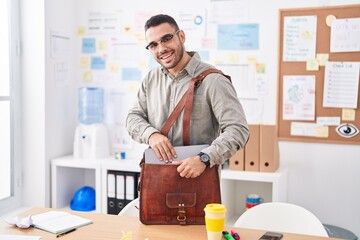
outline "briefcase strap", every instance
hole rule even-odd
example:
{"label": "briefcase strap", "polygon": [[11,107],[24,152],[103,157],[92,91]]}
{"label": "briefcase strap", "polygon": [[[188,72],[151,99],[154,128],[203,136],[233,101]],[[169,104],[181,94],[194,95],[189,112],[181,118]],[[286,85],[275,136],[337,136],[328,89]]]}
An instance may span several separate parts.
{"label": "briefcase strap", "polygon": [[195,89],[199,87],[204,79],[208,74],[214,73],[218,73],[223,75],[231,81],[230,76],[226,75],[220,70],[213,68],[211,68],[206,70],[197,76],[191,79],[188,89],[182,97],[172,112],[163,126],[160,132],[166,136],[183,109],[185,108],[184,112],[183,125],[183,142],[184,146],[190,145],[190,120],[193,104],[194,93]]}

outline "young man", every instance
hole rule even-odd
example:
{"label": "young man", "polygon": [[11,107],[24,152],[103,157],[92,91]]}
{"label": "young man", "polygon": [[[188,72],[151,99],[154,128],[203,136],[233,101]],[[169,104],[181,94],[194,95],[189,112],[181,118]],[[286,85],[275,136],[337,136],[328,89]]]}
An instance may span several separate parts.
{"label": "young man", "polygon": [[247,141],[249,133],[247,124],[243,109],[237,97],[236,91],[230,81],[222,75],[217,73],[209,74],[195,91],[191,116],[190,135],[190,145],[210,144],[198,155],[179,161],[171,161],[177,155],[173,147],[183,145],[183,114],[180,114],[167,136],[161,135],[160,130],[174,108],[188,88],[191,79],[197,76],[205,70],[214,67],[201,61],[198,53],[186,51],[184,45],[186,39],[185,34],[178,26],[176,22],[171,16],[161,14],[152,17],[145,23],[145,35],[148,45],[146,46],[160,66],[150,71],[144,79],[138,93],[135,104],[129,111],[126,122],[127,129],[132,138],[138,142],[148,144],[156,153],[159,159],[178,165],[177,169],[181,177],[194,178],[200,175],[207,167],[211,167],[216,164],[222,164],[238,150],[243,147]]}

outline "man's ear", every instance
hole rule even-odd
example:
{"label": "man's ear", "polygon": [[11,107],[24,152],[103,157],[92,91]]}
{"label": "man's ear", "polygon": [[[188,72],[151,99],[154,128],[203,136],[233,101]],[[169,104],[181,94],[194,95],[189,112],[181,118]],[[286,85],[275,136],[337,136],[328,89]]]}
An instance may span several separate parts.
{"label": "man's ear", "polygon": [[186,38],[185,34],[183,30],[181,30],[178,34],[180,39],[183,44],[185,43]]}

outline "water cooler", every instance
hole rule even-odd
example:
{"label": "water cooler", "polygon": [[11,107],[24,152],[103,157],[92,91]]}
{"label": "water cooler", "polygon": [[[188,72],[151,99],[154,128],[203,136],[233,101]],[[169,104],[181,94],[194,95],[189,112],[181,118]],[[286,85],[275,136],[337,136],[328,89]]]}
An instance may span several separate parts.
{"label": "water cooler", "polygon": [[76,129],[74,139],[74,158],[98,159],[110,156],[110,151],[109,136],[107,131],[107,127],[103,124],[104,116],[104,90],[101,88],[79,88],[78,97],[79,122],[80,122]]}

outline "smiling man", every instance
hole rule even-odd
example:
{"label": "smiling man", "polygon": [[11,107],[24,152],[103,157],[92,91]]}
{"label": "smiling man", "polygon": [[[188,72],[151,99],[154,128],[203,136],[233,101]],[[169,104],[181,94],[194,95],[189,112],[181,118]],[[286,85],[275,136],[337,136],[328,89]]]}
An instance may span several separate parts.
{"label": "smiling man", "polygon": [[214,68],[212,65],[202,62],[198,53],[186,51],[184,46],[186,38],[184,31],[180,30],[177,23],[171,16],[161,14],[152,17],[145,23],[145,33],[147,44],[146,49],[150,51],[160,66],[151,70],[142,81],[134,106],[130,109],[126,121],[127,129],[132,138],[138,142],[148,144],[155,152],[160,160],[178,165],[177,169],[181,177],[194,178],[198,176],[208,167],[223,163],[245,145],[249,134],[247,123],[243,109],[237,97],[236,91],[230,81],[221,74],[209,74],[195,91],[190,123],[190,145],[208,144],[209,146],[197,155],[180,161],[171,161],[177,156],[173,146],[183,146],[183,114],[181,114],[170,130],[167,136],[161,135],[160,130],[175,107],[188,88],[190,80],[210,68]]}

